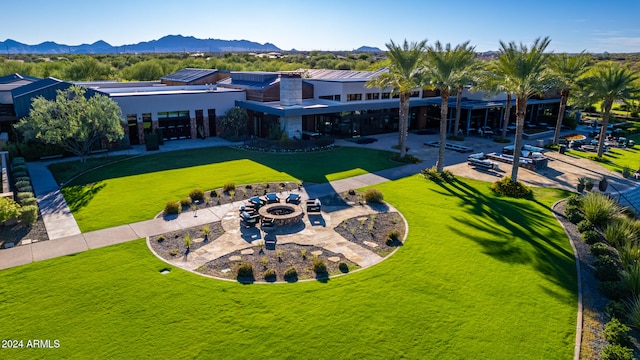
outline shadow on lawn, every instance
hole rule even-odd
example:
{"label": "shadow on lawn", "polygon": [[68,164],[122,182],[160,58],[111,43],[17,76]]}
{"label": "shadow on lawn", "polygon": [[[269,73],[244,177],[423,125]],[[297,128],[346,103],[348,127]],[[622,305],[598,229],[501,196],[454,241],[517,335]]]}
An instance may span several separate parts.
{"label": "shadow on lawn", "polygon": [[89,185],[83,186],[73,186],[64,188],[62,191],[66,202],[72,212],[75,212],[88,205],[91,200],[95,197],[97,193],[101,191],[106,185],[105,183],[101,182],[97,182]]}
{"label": "shadow on lawn", "polygon": [[[551,281],[573,292],[576,292],[576,285],[575,262],[573,253],[550,239],[556,236],[550,231],[541,231],[548,228],[549,222],[556,220],[540,211],[544,210],[535,204],[542,205],[533,198],[528,201],[505,201],[510,198],[489,197],[468,184],[456,180],[451,183],[438,183],[443,190],[442,194],[459,198],[466,213],[474,215],[454,219],[458,224],[448,225],[450,230],[462,238],[466,238],[476,243],[482,247],[484,253],[502,262],[514,264],[530,265]],[[464,231],[465,227],[479,229],[484,236],[478,237],[477,233],[473,234]]]}

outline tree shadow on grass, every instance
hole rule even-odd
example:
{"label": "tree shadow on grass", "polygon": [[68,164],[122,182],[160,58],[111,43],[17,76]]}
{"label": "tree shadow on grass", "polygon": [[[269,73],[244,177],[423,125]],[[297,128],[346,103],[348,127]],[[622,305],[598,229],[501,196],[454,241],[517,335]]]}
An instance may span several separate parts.
{"label": "tree shadow on grass", "polygon": [[[571,291],[576,292],[575,260],[572,252],[562,247],[556,241],[550,240],[550,234],[542,229],[548,229],[549,221],[556,221],[547,214],[542,213],[539,202],[534,199],[507,201],[511,198],[490,197],[480,192],[473,187],[461,181],[455,181],[448,183],[437,183],[443,190],[438,192],[446,196],[451,196],[459,198],[464,212],[474,216],[466,216],[452,219],[458,223],[448,225],[451,231],[461,238],[465,238],[476,243],[482,247],[484,253],[502,262],[514,264],[530,265],[549,280]],[[477,232],[470,234],[465,228],[475,228]],[[527,249],[522,242],[528,244],[532,249]],[[478,237],[478,232],[485,236]]]}
{"label": "tree shadow on grass", "polygon": [[72,212],[78,211],[89,204],[94,197],[107,185],[103,182],[97,182],[84,186],[73,186],[65,188],[62,191],[66,202]]}

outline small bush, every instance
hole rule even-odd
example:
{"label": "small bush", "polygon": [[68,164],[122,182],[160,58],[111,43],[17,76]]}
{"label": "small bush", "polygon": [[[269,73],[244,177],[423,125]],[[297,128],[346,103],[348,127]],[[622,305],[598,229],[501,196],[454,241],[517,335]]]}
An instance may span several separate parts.
{"label": "small bush", "polygon": [[602,239],[600,235],[597,231],[593,230],[584,231],[581,235],[584,242],[589,245],[592,245],[601,241]]}
{"label": "small bush", "polygon": [[312,263],[313,265],[313,269],[316,274],[323,274],[327,273],[327,268],[325,263],[324,260],[318,258],[314,258]]}
{"label": "small bush", "polygon": [[421,159],[409,154],[407,154],[403,157],[399,157],[401,156],[398,154],[396,154],[392,156],[391,160],[393,161],[410,164],[416,164],[421,162],[422,160]]}
{"label": "small bush", "polygon": [[12,163],[14,166],[17,165],[25,165],[25,159],[22,157],[15,157],[17,158],[13,158]]}
{"label": "small bush", "polygon": [[582,203],[582,197],[579,195],[575,194],[567,198],[566,203],[567,207],[569,206],[580,207]]}
{"label": "small bush", "polygon": [[297,271],[294,267],[289,267],[284,274],[284,279],[288,281],[296,281],[298,276]]}
{"label": "small bush", "polygon": [[235,183],[231,182],[232,183],[228,183],[224,184],[223,189],[224,192],[231,193],[229,192],[235,191],[236,185],[235,187]]}
{"label": "small bush", "polygon": [[37,205],[37,199],[34,197],[28,197],[21,200],[20,199],[20,204],[23,206],[33,205]]}
{"label": "small bush", "polygon": [[602,360],[634,360],[632,349],[616,344],[611,345],[607,345],[602,348],[601,356]]}
{"label": "small bush", "polygon": [[618,344],[624,346],[631,346],[631,339],[628,333],[631,329],[627,325],[623,324],[616,318],[612,318],[610,322],[605,325],[605,329],[603,333],[607,341],[612,344]]}
{"label": "small bush", "polygon": [[179,214],[181,211],[182,207],[180,203],[175,201],[173,202],[169,202],[165,205],[164,212],[165,214],[170,215]]}
{"label": "small bush", "polygon": [[608,223],[620,213],[620,208],[615,199],[613,199],[606,195],[594,192],[591,192],[584,196],[582,203],[582,208],[584,215],[584,217],[597,227],[601,227]]}
{"label": "small bush", "polygon": [[625,165],[622,169],[622,175],[624,178],[628,178],[630,177],[632,172],[630,168],[626,166]]}
{"label": "small bush", "polygon": [[612,300],[606,305],[605,310],[605,314],[611,318],[616,318],[620,319],[624,321],[627,319],[627,307],[622,301]]}
{"label": "small bush", "polygon": [[17,171],[13,170],[12,173],[15,179],[22,177],[28,177],[26,170]]}
{"label": "small bush", "polygon": [[345,262],[340,262],[338,267],[341,272],[344,273],[348,273],[349,271],[349,269],[348,264],[344,263]]}
{"label": "small bush", "polygon": [[398,231],[394,229],[387,234],[387,236],[385,240],[385,244],[389,246],[393,246],[395,244],[399,241],[399,237],[400,235]]}
{"label": "small bush", "polygon": [[159,243],[162,243],[165,239],[166,238],[162,235],[161,235],[155,240]]}
{"label": "small bush", "polygon": [[169,252],[169,254],[173,256],[177,256],[179,253],[179,249],[177,248],[172,248]]}
{"label": "small bush", "polygon": [[494,137],[493,141],[499,143],[510,143],[511,141],[510,139],[501,137],[502,136],[497,136],[499,137]]}
{"label": "small bush", "polygon": [[611,256],[607,255],[601,255],[596,258],[594,262],[595,270],[594,274],[596,278],[602,281],[619,281],[619,272],[617,264],[615,260]]}
{"label": "small bush", "polygon": [[18,189],[19,188],[26,186],[31,186],[31,185],[30,181],[26,181],[22,180],[20,181],[16,181],[15,185]]}
{"label": "small bush", "polygon": [[381,203],[383,200],[383,195],[379,190],[372,188],[371,189],[367,189],[364,194],[364,197],[367,203]]}
{"label": "small bush", "polygon": [[580,221],[577,225],[577,230],[582,233],[583,232],[596,229],[595,228],[594,225],[588,220],[585,219],[585,220]]}
{"label": "small bush", "polygon": [[502,179],[497,181],[492,184],[491,189],[495,192],[502,195],[513,197],[524,197],[528,196],[532,193],[531,189],[520,182],[512,182],[511,177],[507,176]]}
{"label": "small bush", "polygon": [[253,278],[253,268],[251,264],[247,263],[243,263],[241,264],[240,264],[237,270],[237,277],[246,279]]}
{"label": "small bush", "polygon": [[29,192],[33,193],[34,190],[33,190],[32,186],[28,185],[24,186],[17,187],[18,192]]}
{"label": "small bush", "polygon": [[638,239],[638,234],[635,228],[634,220],[624,217],[616,217],[609,222],[604,229],[603,234],[608,243],[617,248],[623,247],[628,244],[635,243]]}
{"label": "small bush", "polygon": [[18,192],[16,196],[16,200],[17,198],[18,202],[22,202],[22,200],[27,198],[31,198],[35,197],[34,193],[32,192]]}
{"label": "small bush", "polygon": [[27,168],[26,165],[22,164],[20,165],[16,165],[12,167],[12,169],[13,173],[22,172],[27,172]]}
{"label": "small bush", "polygon": [[623,298],[625,292],[622,283],[619,281],[601,281],[599,285],[599,289],[602,295],[606,297],[611,300],[619,300]]}
{"label": "small bush", "polygon": [[443,170],[441,174],[438,172],[436,166],[424,169],[420,172],[425,178],[437,183],[442,182],[452,182],[456,179],[454,174],[447,170]]}
{"label": "small bush", "polygon": [[26,225],[28,226],[32,226],[36,221],[38,216],[38,209],[36,205],[30,205],[26,206],[23,206],[20,210],[20,214],[21,222]]}
{"label": "small bush", "polygon": [[26,181],[30,183],[30,177],[26,176],[22,176],[24,177],[16,177],[15,179],[16,183],[20,182],[21,181]]}
{"label": "small bush", "polygon": [[180,204],[183,208],[185,207],[189,207],[191,204],[192,203],[191,198],[187,197],[180,200]]}
{"label": "small bush", "polygon": [[204,198],[204,191],[200,189],[195,189],[190,192],[189,196],[192,201],[202,201]]}
{"label": "small bush", "polygon": [[595,256],[607,255],[611,255],[611,251],[607,245],[603,243],[599,242],[595,243],[590,246],[590,252]]}
{"label": "small bush", "polygon": [[277,277],[276,274],[275,270],[271,269],[267,269],[264,273],[263,276],[265,280],[266,281],[271,282],[275,281]]}

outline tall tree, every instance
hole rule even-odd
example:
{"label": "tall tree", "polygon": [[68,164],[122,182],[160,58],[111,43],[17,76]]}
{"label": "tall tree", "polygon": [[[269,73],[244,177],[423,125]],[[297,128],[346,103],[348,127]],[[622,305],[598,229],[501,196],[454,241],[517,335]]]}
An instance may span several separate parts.
{"label": "tall tree", "polygon": [[634,94],[640,91],[634,84],[638,80],[639,76],[636,72],[612,62],[599,63],[594,66],[584,80],[584,90],[588,98],[592,101],[602,101],[603,120],[599,139],[597,156],[602,157],[604,149],[605,136],[609,120],[611,109],[614,101],[621,100],[623,101],[632,98]]}
{"label": "tall tree", "polygon": [[427,63],[424,71],[426,80],[430,86],[440,91],[441,100],[440,137],[440,141],[438,157],[436,168],[438,172],[442,172],[444,165],[444,158],[446,142],[448,107],[449,98],[452,91],[457,91],[455,134],[457,134],[459,123],[459,108],[463,87],[473,80],[471,75],[476,56],[475,54],[474,47],[470,46],[468,41],[458,45],[453,49],[449,43],[443,46],[438,40],[433,46],[429,46],[427,54]]}
{"label": "tall tree", "polygon": [[391,88],[393,93],[399,95],[400,106],[399,107],[399,137],[400,157],[405,157],[407,152],[406,143],[408,132],[408,123],[410,96],[414,89],[419,88],[423,85],[423,81],[422,68],[424,67],[426,59],[426,40],[408,43],[406,39],[402,45],[398,45],[391,41],[385,45],[388,49],[387,56],[390,63],[387,71],[368,81],[365,85],[370,88],[377,87],[381,89]]}
{"label": "tall tree", "polygon": [[122,139],[124,135],[122,114],[119,105],[106,96],[97,94],[89,98],[85,97],[86,89],[79,86],[72,86],[65,90],[58,90],[55,101],[51,101],[39,96],[32,101],[32,108],[29,116],[24,118],[13,126],[24,136],[25,140],[39,140],[45,143],[55,144],[76,155],[77,155],[83,163],[95,144],[102,139],[112,142]]}
{"label": "tall tree", "polygon": [[502,87],[505,92],[514,94],[516,98],[516,131],[514,143],[514,152],[511,181],[517,182],[522,143],[523,130],[527,104],[528,99],[549,89],[551,85],[549,74],[547,70],[548,54],[544,53],[550,42],[550,38],[536,39],[530,48],[522,43],[518,45],[514,42],[505,43],[501,41],[498,59],[490,64],[490,72],[502,83]]}
{"label": "tall tree", "polygon": [[577,55],[570,55],[566,53],[554,55],[550,58],[549,68],[553,77],[554,84],[554,88],[560,90],[561,99],[558,116],[554,133],[553,144],[557,144],[559,139],[560,132],[569,95],[571,90],[576,88],[578,81],[586,72],[589,68],[590,56],[583,51]]}

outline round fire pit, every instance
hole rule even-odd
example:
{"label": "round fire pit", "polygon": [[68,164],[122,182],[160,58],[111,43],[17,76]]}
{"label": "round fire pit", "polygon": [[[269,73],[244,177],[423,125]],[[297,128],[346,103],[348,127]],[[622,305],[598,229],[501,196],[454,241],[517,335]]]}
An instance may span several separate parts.
{"label": "round fire pit", "polygon": [[268,204],[260,208],[259,208],[258,212],[261,218],[269,218],[273,219],[273,224],[277,226],[293,224],[298,222],[302,219],[303,215],[303,211],[299,206],[288,204],[275,203],[273,204]]}

